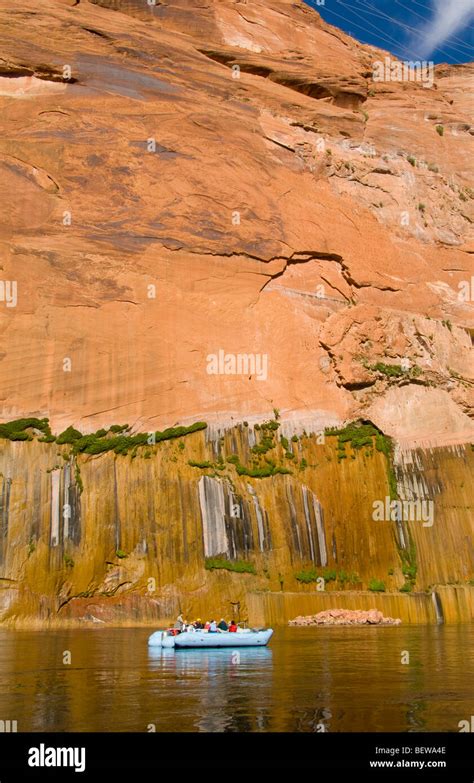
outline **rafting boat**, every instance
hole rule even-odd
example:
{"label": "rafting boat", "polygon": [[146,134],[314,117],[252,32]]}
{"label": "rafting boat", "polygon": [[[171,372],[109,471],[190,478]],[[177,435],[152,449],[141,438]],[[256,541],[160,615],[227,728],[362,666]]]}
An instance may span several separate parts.
{"label": "rafting boat", "polygon": [[181,649],[198,648],[229,648],[266,646],[273,634],[273,629],[256,630],[252,629],[240,629],[236,632],[211,632],[197,630],[193,632],[183,632],[175,635],[169,631],[156,631],[148,638],[148,646],[157,647]]}

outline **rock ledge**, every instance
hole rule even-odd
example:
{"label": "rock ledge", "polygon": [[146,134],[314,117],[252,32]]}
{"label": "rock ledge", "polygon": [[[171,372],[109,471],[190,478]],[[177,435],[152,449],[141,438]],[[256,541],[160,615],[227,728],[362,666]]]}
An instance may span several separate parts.
{"label": "rock ledge", "polygon": [[299,616],[288,622],[290,626],[340,625],[397,625],[401,624],[401,619],[386,618],[379,610],[368,610],[370,611],[358,610],[331,609],[322,611],[315,615]]}

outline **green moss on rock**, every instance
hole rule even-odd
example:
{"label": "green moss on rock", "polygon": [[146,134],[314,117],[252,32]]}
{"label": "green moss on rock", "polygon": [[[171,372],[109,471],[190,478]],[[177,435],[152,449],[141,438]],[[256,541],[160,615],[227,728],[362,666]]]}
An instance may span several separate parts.
{"label": "green moss on rock", "polygon": [[248,573],[255,574],[257,573],[254,565],[247,561],[239,560],[233,561],[229,560],[224,556],[218,556],[214,557],[209,557],[205,559],[205,568],[208,570],[225,570],[240,573]]}

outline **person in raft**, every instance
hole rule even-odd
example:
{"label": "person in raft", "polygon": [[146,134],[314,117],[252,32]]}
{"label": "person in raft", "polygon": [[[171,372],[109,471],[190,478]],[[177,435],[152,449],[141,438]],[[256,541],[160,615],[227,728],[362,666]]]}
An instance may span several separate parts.
{"label": "person in raft", "polygon": [[234,621],[235,620],[231,620],[231,622],[228,628],[229,632],[237,632],[237,626]]}
{"label": "person in raft", "polygon": [[215,620],[212,620],[210,624],[209,631],[209,633],[217,633],[218,631],[217,624]]}
{"label": "person in raft", "polygon": [[217,627],[221,631],[226,631],[228,630],[228,626],[224,618],[221,618],[221,619]]}

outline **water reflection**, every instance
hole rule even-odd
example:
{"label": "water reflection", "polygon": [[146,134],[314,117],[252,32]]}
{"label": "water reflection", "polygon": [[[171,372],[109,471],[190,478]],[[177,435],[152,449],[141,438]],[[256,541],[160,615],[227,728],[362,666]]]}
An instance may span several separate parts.
{"label": "water reflection", "polygon": [[[41,632],[0,630],[0,719],[18,720],[18,731],[146,731],[151,724],[159,731],[239,732],[290,731],[306,732],[329,731],[457,731],[459,721],[470,718],[474,696],[474,663],[470,653],[474,640],[474,627],[466,626],[367,628],[277,629],[269,648],[239,649],[166,650],[147,647],[148,629],[76,629]],[[71,664],[63,664],[64,651],[71,652]],[[409,663],[404,666],[405,653],[409,652]]]}
{"label": "water reflection", "polygon": [[268,692],[263,697],[262,688],[268,691],[271,674],[273,654],[271,648],[209,649],[195,649],[177,650],[157,648],[149,648],[150,669],[165,677],[171,674],[175,677],[174,688],[177,701],[186,698],[191,686],[199,683],[196,696],[194,730],[206,732],[253,731],[265,730],[269,723],[269,716],[266,711],[259,708],[259,698],[268,698]]}
{"label": "water reflection", "polygon": [[155,647],[148,647],[148,656],[151,662],[151,669],[155,667],[161,669],[169,665],[183,671],[204,670],[211,675],[230,667],[243,666],[245,671],[255,667],[264,667],[272,664],[272,649],[267,647],[249,648],[241,648],[236,650],[211,648],[207,649],[182,649],[178,650]]}

